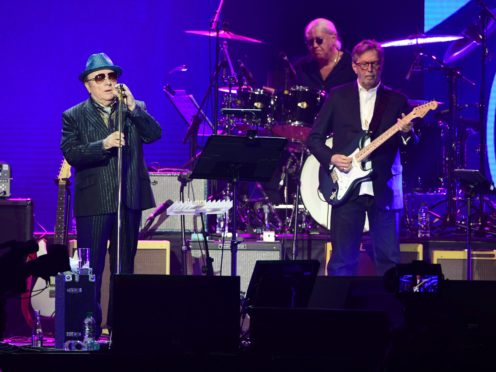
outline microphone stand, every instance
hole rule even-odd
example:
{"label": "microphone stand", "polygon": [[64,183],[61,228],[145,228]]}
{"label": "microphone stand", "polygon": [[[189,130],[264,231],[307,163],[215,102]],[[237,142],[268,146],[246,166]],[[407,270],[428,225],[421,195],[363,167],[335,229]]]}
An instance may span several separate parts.
{"label": "microphone stand", "polygon": [[[117,217],[117,230],[116,253],[117,251],[116,259],[117,263],[116,268],[116,274],[120,274],[122,270],[120,257],[121,251],[122,217],[122,165],[123,161],[122,159],[123,149],[121,145],[117,148],[118,159],[117,170],[118,194]],[[118,85],[116,86],[118,100],[117,115],[117,129],[119,132],[119,142],[121,143],[122,139],[123,121],[123,99],[122,88]]]}
{"label": "microphone stand", "polygon": [[[182,247],[182,267],[183,275],[187,275],[189,246],[186,239],[185,226],[185,215],[181,213],[180,220],[181,233]],[[181,183],[179,195],[180,195],[180,201],[183,202],[185,201],[184,193],[184,189],[187,184],[191,181],[187,175],[181,174],[178,177],[178,181]]]}

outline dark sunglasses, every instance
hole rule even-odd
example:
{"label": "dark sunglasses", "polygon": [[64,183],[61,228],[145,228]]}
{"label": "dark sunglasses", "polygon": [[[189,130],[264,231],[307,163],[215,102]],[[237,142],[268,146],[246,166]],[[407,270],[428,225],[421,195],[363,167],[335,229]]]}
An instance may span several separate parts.
{"label": "dark sunglasses", "polygon": [[317,38],[306,39],[305,44],[310,47],[313,46],[314,42],[318,44],[316,45],[321,45],[324,41],[324,39],[319,37],[315,37]]}
{"label": "dark sunglasses", "polygon": [[101,73],[96,75],[92,78],[91,79],[87,79],[86,81],[90,81],[94,80],[97,84],[104,82],[107,77],[110,81],[115,82],[117,81],[117,73],[115,72],[111,72],[107,74],[103,73]]}

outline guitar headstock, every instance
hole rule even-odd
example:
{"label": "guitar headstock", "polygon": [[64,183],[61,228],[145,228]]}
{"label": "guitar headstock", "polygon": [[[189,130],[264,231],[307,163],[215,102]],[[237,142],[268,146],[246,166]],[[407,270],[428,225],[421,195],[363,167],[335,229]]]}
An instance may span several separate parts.
{"label": "guitar headstock", "polygon": [[412,110],[412,114],[414,117],[418,117],[423,118],[430,110],[434,110],[438,108],[439,102],[438,102],[434,100],[421,105],[420,105],[416,107]]}
{"label": "guitar headstock", "polygon": [[70,178],[71,176],[71,167],[69,163],[68,163],[66,159],[63,159],[58,175],[57,180],[66,180]]}

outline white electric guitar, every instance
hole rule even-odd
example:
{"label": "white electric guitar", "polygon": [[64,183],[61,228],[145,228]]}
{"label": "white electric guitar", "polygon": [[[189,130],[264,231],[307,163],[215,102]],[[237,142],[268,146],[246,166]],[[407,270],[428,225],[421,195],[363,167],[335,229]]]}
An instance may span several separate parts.
{"label": "white electric guitar", "polygon": [[[355,187],[362,182],[370,180],[372,169],[365,169],[364,164],[373,151],[375,150],[400,130],[399,125],[393,125],[378,137],[366,145],[369,138],[367,134],[362,134],[353,141],[344,153],[353,159],[351,169],[347,172],[343,172],[334,166],[329,169],[321,166],[319,173],[319,189],[326,201],[332,205],[337,206],[343,204],[347,199]],[[407,115],[402,120],[409,122],[416,118],[422,118],[431,110],[435,110],[438,106],[438,101],[432,101],[425,104],[417,106]]]}
{"label": "white electric guitar", "polygon": [[[69,215],[68,211],[69,203],[69,179],[71,175],[71,167],[64,158],[56,182],[58,186],[58,194],[56,220],[53,243],[67,245],[67,231]],[[48,283],[43,278],[37,278],[31,292],[31,304],[34,310],[39,310],[43,321],[52,318],[55,313],[55,281],[53,276]],[[39,256],[47,253],[46,240],[39,241],[39,249],[37,255]]]}

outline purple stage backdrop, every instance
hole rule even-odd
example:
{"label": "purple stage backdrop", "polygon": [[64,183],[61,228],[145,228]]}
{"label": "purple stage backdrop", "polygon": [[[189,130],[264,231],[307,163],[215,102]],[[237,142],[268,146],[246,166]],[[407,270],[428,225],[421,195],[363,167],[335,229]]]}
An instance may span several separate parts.
{"label": "purple stage backdrop", "polygon": [[[63,157],[59,148],[62,111],[88,97],[86,91],[77,78],[90,54],[105,51],[124,71],[120,81],[126,83],[137,98],[146,101],[149,112],[163,125],[164,135],[160,141],[144,148],[148,165],[160,167],[182,167],[189,159],[189,146],[182,143],[187,127],[164,94],[163,85],[170,84],[173,89],[185,89],[200,102],[207,90],[215,54],[215,38],[184,33],[188,30],[208,30],[220,1],[186,0],[182,1],[154,0],[65,1],[57,0],[35,1],[1,1],[0,8],[0,35],[3,113],[0,126],[0,160],[12,165],[12,197],[32,197],[35,209],[35,231],[53,231],[55,221],[57,189],[54,183]],[[228,48],[236,69],[238,60],[242,60],[252,71],[258,86],[270,84],[280,71],[279,53],[284,52],[292,59],[304,55],[303,28],[312,18],[325,17],[334,21],[341,34],[344,48],[349,50],[362,38],[373,38],[380,41],[399,39],[424,31],[424,6],[422,1],[394,1],[390,0],[341,2],[264,0],[241,1],[225,0],[220,16],[221,24],[236,34],[262,40],[263,44],[229,41]],[[446,79],[441,72],[416,72],[408,82],[405,77],[417,51],[413,47],[387,48],[384,82],[388,85],[402,90],[412,98],[447,100],[448,93]],[[470,4],[461,10],[465,15],[440,24],[433,33],[460,34],[476,15],[475,5]],[[478,51],[459,62],[463,73],[478,84]],[[460,104],[474,104],[478,102],[478,88],[461,85]],[[425,47],[423,51],[442,57],[448,45],[438,44]],[[466,110],[466,119],[478,120],[476,110]],[[488,64],[489,84],[494,74],[494,59]],[[211,94],[205,108],[211,118],[213,102]],[[176,66],[187,65],[188,71],[179,72]],[[490,46],[494,51],[494,40],[490,39]],[[489,6],[494,7],[494,1],[488,1]]]}

